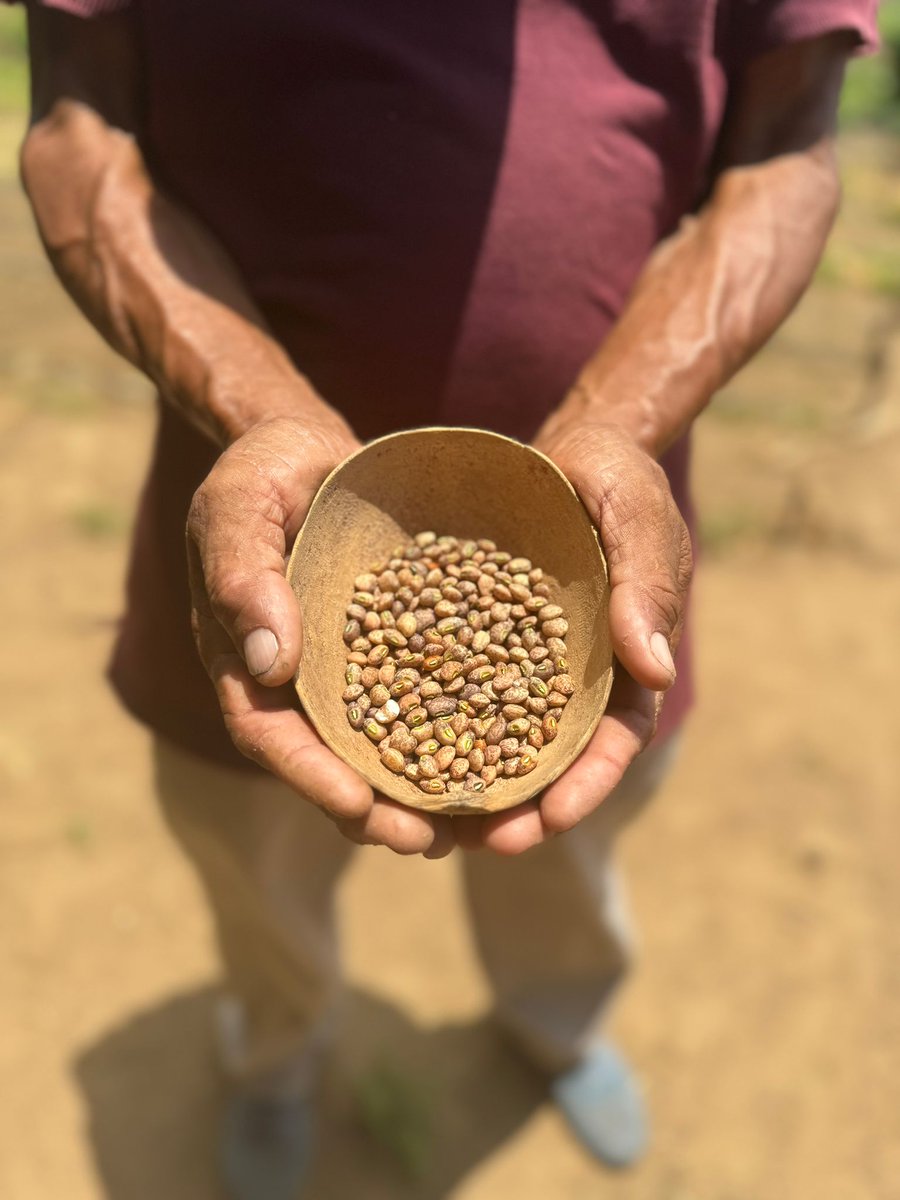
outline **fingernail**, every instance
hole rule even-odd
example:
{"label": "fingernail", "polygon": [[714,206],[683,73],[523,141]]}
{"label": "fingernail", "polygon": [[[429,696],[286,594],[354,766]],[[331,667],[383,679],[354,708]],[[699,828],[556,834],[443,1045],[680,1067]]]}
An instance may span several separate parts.
{"label": "fingernail", "polygon": [[652,634],[649,642],[650,650],[658,662],[674,681],[676,674],[675,666],[668,641],[663,633],[657,631]]}
{"label": "fingernail", "polygon": [[243,645],[243,654],[249,673],[255,677],[264,674],[274,665],[279,649],[278,642],[274,634],[266,628],[257,628],[247,635]]}

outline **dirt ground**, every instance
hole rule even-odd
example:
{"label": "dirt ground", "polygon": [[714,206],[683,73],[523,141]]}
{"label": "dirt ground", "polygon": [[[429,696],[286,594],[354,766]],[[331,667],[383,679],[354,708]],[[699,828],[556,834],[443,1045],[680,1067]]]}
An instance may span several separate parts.
{"label": "dirt ground", "polygon": [[[614,1031],[643,1073],[655,1117],[655,1149],[645,1165],[625,1177],[601,1171],[570,1140],[534,1077],[492,1034],[487,991],[463,920],[454,862],[402,861],[377,850],[360,853],[340,897],[350,998],[332,1081],[322,1159],[310,1194],[316,1199],[590,1200],[898,1200],[900,1193],[900,873],[897,868],[900,745],[896,692],[900,665],[900,308],[887,285],[872,286],[864,267],[882,250],[900,262],[900,179],[890,143],[867,137],[847,144],[848,204],[822,280],[777,340],[700,423],[695,461],[705,547],[697,588],[701,698],[670,786],[622,847],[644,945],[641,963],[614,1017]],[[49,278],[12,175],[10,130],[3,130],[0,188],[0,626],[3,630],[0,702],[0,1196],[7,1200],[216,1200],[210,1149],[217,1095],[208,1007],[217,975],[208,919],[193,878],[164,831],[150,791],[147,736],[119,711],[101,676],[120,600],[127,530],[151,429],[147,390],[102,348]]]}

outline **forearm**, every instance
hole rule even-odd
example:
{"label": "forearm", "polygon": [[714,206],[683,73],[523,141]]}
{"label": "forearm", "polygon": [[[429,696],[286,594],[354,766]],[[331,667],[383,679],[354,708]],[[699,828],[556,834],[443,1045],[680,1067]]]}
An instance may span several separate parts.
{"label": "forearm", "polygon": [[92,108],[65,98],[31,127],[21,151],[22,177],[48,257],[66,290],[107,341],[152,380],[164,396],[213,439],[225,446],[265,418],[292,416],[348,436],[344,421],[316,395],[269,332],[232,264],[209,233],[157,190],[146,169],[134,137],[108,124]]}
{"label": "forearm", "polygon": [[544,427],[543,439],[584,420],[624,427],[646,451],[658,457],[690,424],[721,386],[762,346],[790,312],[811,280],[839,205],[839,187],[829,140],[814,148],[723,172],[707,204],[658,248],[641,275],[622,316],[597,354],[587,363],[566,400]]}

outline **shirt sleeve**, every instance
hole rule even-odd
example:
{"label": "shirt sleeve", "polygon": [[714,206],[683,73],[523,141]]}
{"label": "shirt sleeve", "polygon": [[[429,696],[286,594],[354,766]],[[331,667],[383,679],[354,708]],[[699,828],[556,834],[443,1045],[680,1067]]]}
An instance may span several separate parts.
{"label": "shirt sleeve", "polygon": [[862,54],[874,52],[880,44],[877,23],[878,0],[736,0],[731,5],[732,44],[737,60],[745,63],[761,54],[787,44],[813,39],[835,32],[846,32],[854,38],[853,54]]}

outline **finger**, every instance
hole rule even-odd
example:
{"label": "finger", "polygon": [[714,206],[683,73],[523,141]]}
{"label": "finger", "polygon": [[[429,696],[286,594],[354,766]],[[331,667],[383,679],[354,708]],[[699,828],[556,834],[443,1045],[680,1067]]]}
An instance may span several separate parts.
{"label": "finger", "polygon": [[572,828],[593,811],[608,797],[621,780],[629,766],[651,739],[655,731],[662,695],[644,688],[620,672],[615,698],[602,717],[588,746],[563,775],[546,789],[540,801],[541,818],[545,830],[550,834],[562,832]]}
{"label": "finger", "polygon": [[600,499],[600,534],[607,556],[611,584],[609,619],[614,652],[626,670],[639,684],[654,691],[667,689],[675,680],[674,650],[680,635],[685,599],[692,569],[691,545],[687,529],[674,503],[665,477],[658,465],[645,456],[637,465],[617,473]]}
{"label": "finger", "polygon": [[640,684],[655,691],[669,688],[676,678],[673,657],[680,634],[692,562],[690,539],[662,468],[625,432],[612,426],[577,423],[560,431],[549,451],[575,486],[598,529],[608,565],[611,591],[609,616],[614,651],[626,669]]}
{"label": "finger", "polygon": [[543,842],[553,835],[553,831],[546,826],[539,801],[534,799],[515,807],[486,818],[482,833],[482,842],[485,848],[503,856],[512,856],[520,854]]}
{"label": "finger", "polygon": [[614,653],[630,674],[644,686],[653,690],[667,690],[676,680],[676,668],[673,651],[677,642],[676,631],[681,625],[671,613],[665,613],[660,603],[661,589],[657,586],[650,592],[645,584],[624,582],[612,587],[610,594],[609,621]]}
{"label": "finger", "polygon": [[506,856],[518,854],[545,840],[553,833],[545,827],[541,817],[537,798],[498,813],[454,819],[457,844],[467,852],[487,850]]}
{"label": "finger", "polygon": [[476,851],[484,848],[483,835],[486,816],[465,813],[454,817],[453,822],[455,841],[460,848],[466,851]]}
{"label": "finger", "polygon": [[338,820],[337,824],[342,833],[357,844],[384,846],[401,855],[427,854],[435,845],[436,833],[434,820],[430,815],[404,806],[381,796],[377,796],[370,810],[359,818]]}
{"label": "finger", "polygon": [[242,753],[268,770],[304,798],[339,819],[364,820],[373,807],[373,793],[369,785],[327,748],[306,719],[295,707],[291,688],[274,690],[261,685],[249,675],[240,657],[232,651],[217,658],[212,665],[212,674],[226,726],[235,745]]}
{"label": "finger", "polygon": [[[284,574],[285,533],[283,511],[261,474],[249,473],[245,463],[229,463],[223,458],[194,496],[188,520],[187,543],[191,588],[200,630],[211,620],[217,620],[243,658],[251,675],[274,687],[290,680],[299,665],[301,634],[299,607]],[[209,668],[208,648],[201,642],[198,647]]]}
{"label": "finger", "polygon": [[436,815],[433,819],[434,827],[434,840],[428,850],[424,852],[424,857],[428,859],[438,859],[446,857],[453,852],[457,845],[456,828],[455,830],[456,821],[453,817]]}
{"label": "finger", "polygon": [[655,731],[663,694],[643,688],[621,669],[617,673],[609,704],[589,744],[572,766],[540,796],[523,804],[473,823],[473,829],[458,832],[458,841],[468,849],[485,848],[504,856],[517,855],[573,827],[599,805],[617,786],[631,762],[650,741]]}

